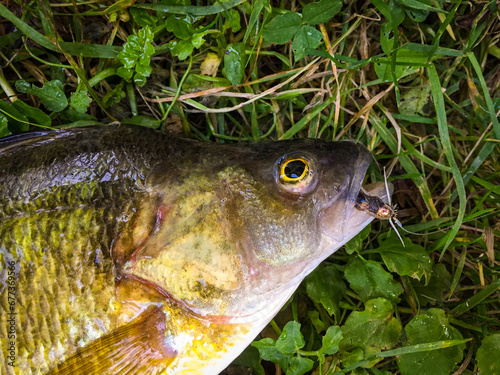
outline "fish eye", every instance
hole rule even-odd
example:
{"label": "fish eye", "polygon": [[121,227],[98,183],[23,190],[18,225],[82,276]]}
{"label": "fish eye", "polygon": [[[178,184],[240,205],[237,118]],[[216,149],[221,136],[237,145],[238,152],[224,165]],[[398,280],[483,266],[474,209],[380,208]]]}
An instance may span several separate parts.
{"label": "fish eye", "polygon": [[279,159],[276,166],[277,182],[281,188],[288,192],[296,194],[303,194],[309,192],[314,188],[316,179],[316,172],[312,160],[304,155],[294,154],[289,154]]}
{"label": "fish eye", "polygon": [[308,171],[308,161],[303,158],[297,158],[295,159],[287,160],[282,164],[280,172],[280,176],[286,181],[299,181],[307,175]]}

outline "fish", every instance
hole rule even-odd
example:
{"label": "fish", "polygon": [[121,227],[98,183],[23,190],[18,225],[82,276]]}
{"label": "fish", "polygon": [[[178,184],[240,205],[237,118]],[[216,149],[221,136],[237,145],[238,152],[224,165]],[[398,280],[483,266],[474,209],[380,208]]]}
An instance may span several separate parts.
{"label": "fish", "polygon": [[[374,216],[354,206],[373,155],[363,146],[351,141],[331,142],[315,139],[226,144],[216,144],[181,138],[139,126],[117,124],[37,132],[8,137],[0,142],[0,374],[170,374],[218,374],[244,350],[289,299],[300,283],[315,267],[369,224]],[[383,197],[384,185],[365,186],[366,194]]]}

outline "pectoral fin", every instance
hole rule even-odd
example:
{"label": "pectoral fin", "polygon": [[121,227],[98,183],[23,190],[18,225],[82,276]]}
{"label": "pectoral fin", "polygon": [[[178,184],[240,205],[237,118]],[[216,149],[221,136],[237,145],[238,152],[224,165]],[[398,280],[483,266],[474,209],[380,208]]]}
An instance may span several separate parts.
{"label": "pectoral fin", "polygon": [[66,375],[129,374],[159,374],[173,361],[177,353],[165,342],[166,320],[165,315],[159,307],[153,305],[131,322],[120,327],[93,342],[59,365],[50,374]]}

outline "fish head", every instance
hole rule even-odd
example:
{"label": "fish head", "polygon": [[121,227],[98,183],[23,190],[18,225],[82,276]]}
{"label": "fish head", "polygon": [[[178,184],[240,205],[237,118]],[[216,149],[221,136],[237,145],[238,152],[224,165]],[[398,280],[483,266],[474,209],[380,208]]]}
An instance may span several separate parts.
{"label": "fish head", "polygon": [[269,321],[295,290],[302,279],[323,260],[359,232],[373,218],[353,208],[372,155],[361,145],[351,142],[328,142],[317,140],[297,140],[246,145],[230,145],[213,148],[199,146],[155,167],[148,182],[152,197],[144,204],[140,217],[146,218],[136,226],[139,239],[137,249],[124,267],[125,273],[149,284],[193,314],[207,320],[231,323]]}

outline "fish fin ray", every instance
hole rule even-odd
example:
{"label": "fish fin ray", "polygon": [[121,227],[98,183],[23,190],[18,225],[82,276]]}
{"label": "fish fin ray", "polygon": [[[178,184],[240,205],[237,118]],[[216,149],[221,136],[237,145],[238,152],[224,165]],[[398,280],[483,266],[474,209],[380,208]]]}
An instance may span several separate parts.
{"label": "fish fin ray", "polygon": [[148,373],[152,375],[162,373],[175,358],[177,352],[165,342],[166,320],[165,315],[159,307],[151,306],[145,312],[128,324],[123,325],[91,343],[66,360],[48,374],[53,375],[63,375],[132,374]]}

